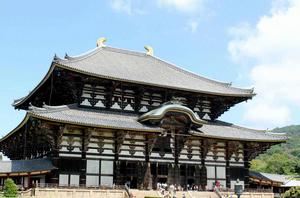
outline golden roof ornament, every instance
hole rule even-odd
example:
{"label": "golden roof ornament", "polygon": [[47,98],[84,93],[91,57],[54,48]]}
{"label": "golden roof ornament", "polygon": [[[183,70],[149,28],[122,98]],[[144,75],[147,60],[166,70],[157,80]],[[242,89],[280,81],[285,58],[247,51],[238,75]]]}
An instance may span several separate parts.
{"label": "golden roof ornament", "polygon": [[147,45],[143,47],[145,48],[147,52],[145,53],[148,55],[153,56],[154,52],[153,48],[151,46]]}
{"label": "golden roof ornament", "polygon": [[104,47],[107,45],[103,44],[108,40],[104,37],[102,37],[98,39],[96,43],[97,47]]}

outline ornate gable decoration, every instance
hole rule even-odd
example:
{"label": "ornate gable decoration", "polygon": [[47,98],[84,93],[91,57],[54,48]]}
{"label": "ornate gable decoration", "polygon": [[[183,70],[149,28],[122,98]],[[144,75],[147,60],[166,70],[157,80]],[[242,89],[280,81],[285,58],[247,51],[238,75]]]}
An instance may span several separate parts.
{"label": "ornate gable decoration", "polygon": [[172,100],[168,102],[165,103],[158,108],[148,112],[140,116],[138,120],[140,122],[146,122],[148,121],[152,123],[156,122],[160,122],[165,117],[167,113],[171,112],[174,113],[178,113],[186,115],[189,119],[192,125],[196,127],[200,127],[207,122],[198,117],[198,115],[189,108],[185,106],[184,107],[178,98],[172,98]]}

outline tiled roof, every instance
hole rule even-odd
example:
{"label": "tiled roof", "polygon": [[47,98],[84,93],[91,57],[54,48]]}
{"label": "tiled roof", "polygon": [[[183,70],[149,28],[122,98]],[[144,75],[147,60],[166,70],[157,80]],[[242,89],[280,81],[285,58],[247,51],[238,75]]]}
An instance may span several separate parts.
{"label": "tiled roof", "polygon": [[96,110],[83,108],[80,108],[75,104],[72,105],[68,105],[53,107],[55,106],[46,106],[46,105],[42,108],[30,107],[29,114],[42,119],[46,119],[52,121],[62,122],[87,126],[108,128],[129,130],[133,130],[155,132],[159,132],[163,130],[159,127],[155,127],[147,126],[142,124],[137,121],[138,117],[137,115],[128,113],[124,113],[100,110]]}
{"label": "tiled roof", "polygon": [[275,142],[284,142],[287,138],[286,136],[280,135],[282,134],[277,135],[274,133],[269,133],[268,131],[251,129],[235,125],[230,123],[219,121],[215,121],[213,122],[209,122],[198,129],[201,132],[194,131],[193,134],[195,135],[214,138],[222,138],[232,140],[258,141]]}
{"label": "tiled roof", "polygon": [[297,186],[300,187],[300,181],[298,180],[291,180],[287,182],[283,185],[281,186],[284,187],[293,187]]}
{"label": "tiled roof", "polygon": [[61,59],[55,56],[54,62],[58,66],[75,71],[85,73],[89,75],[93,75],[104,78],[149,85],[190,91],[211,94],[233,96],[252,97],[254,94],[252,89],[243,89],[231,87],[231,83],[222,83],[206,78],[185,70],[177,66],[145,53],[137,52],[109,47],[98,47],[93,50],[85,54],[75,57],[66,56],[65,59]]}
{"label": "tiled roof", "polygon": [[52,162],[48,159],[44,158],[42,159],[22,160],[2,161],[0,161],[0,173],[25,173],[39,171],[46,171],[55,169],[55,168],[52,164]]}
{"label": "tiled roof", "polygon": [[249,171],[249,176],[256,179],[267,181],[276,182],[281,183],[281,187],[287,187],[300,186],[300,181],[295,179],[296,178],[300,178],[296,176],[286,175],[275,174],[267,173],[253,171]]}
{"label": "tiled roof", "polygon": [[[53,121],[89,126],[120,129],[130,130],[145,131],[153,131],[159,132],[163,130],[158,127],[154,127],[147,125],[138,122],[138,116],[134,114],[125,113],[81,108],[74,105],[69,105],[67,106],[60,106],[56,107],[44,106],[44,108],[39,108],[33,107],[29,112],[29,114],[39,118]],[[281,135],[277,135],[263,131],[246,128],[223,122],[219,121],[203,123],[202,127],[197,131],[191,131],[194,135],[213,138],[228,139],[251,141],[282,142],[286,141],[286,137]]]}
{"label": "tiled roof", "polygon": [[277,182],[284,184],[285,183],[291,178],[286,175],[273,174],[260,172],[253,171],[249,171],[249,176],[252,177],[263,180],[265,180]]}
{"label": "tiled roof", "polygon": [[[79,107],[75,104],[72,105],[52,106],[43,105],[45,106],[42,108],[34,107],[30,107],[25,118],[19,126],[0,140],[0,142],[4,140],[24,126],[29,117],[35,117],[39,119],[62,123],[94,127],[127,130],[150,132],[163,132],[162,128],[156,126],[143,124],[139,122],[139,116],[135,114],[119,112],[91,109],[83,108]],[[280,134],[276,135],[276,134],[261,130],[257,130],[246,128],[220,121],[207,122],[200,123],[203,125],[197,131],[193,130],[189,131],[192,135],[210,138],[246,141],[269,142],[286,142],[287,137]]]}

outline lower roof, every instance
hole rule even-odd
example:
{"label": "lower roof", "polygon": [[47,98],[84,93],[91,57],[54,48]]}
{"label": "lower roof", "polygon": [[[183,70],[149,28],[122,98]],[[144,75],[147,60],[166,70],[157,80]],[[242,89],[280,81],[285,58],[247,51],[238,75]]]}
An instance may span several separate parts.
{"label": "lower roof", "polygon": [[300,176],[296,177],[289,175],[285,175],[266,173],[253,171],[249,171],[249,174],[250,178],[257,179],[260,181],[270,182],[275,183],[279,183],[280,185],[280,187],[287,187],[300,186],[300,181],[293,178],[297,178]]}
{"label": "lower roof", "polygon": [[52,163],[49,159],[45,158],[40,158],[42,159],[23,160],[2,161],[0,161],[0,174],[9,173],[26,173],[44,171],[49,171],[55,169],[56,169],[52,164]]}
{"label": "lower roof", "polygon": [[275,174],[259,172],[253,171],[249,171],[249,176],[253,178],[259,179],[260,180],[276,182],[284,184],[285,183],[289,180],[290,180],[290,176],[284,175]]}
{"label": "lower roof", "polygon": [[284,142],[287,138],[288,137],[281,135],[283,134],[277,134],[269,132],[265,130],[257,130],[239,126],[229,123],[221,121],[215,121],[213,122],[209,122],[205,124],[200,128],[198,130],[203,133],[200,133],[196,131],[192,131],[194,135],[202,136],[207,137],[213,138],[217,138],[233,140],[255,141],[260,142]]}
{"label": "lower roof", "polygon": [[[116,112],[100,110],[81,108],[76,105],[52,106],[45,106],[43,108],[31,107],[22,123],[14,130],[1,139],[0,142],[4,140],[12,134],[20,129],[27,121],[31,117],[38,118],[38,119],[62,123],[94,127],[126,130],[150,132],[155,132],[159,133],[163,131],[163,129],[157,126],[152,126],[140,123],[139,121],[139,115],[121,112]],[[192,135],[210,138],[232,140],[266,142],[285,142],[287,138],[285,136],[279,135],[265,131],[251,129],[238,126],[229,123],[217,121],[203,123],[202,126],[196,131],[189,131]]]}

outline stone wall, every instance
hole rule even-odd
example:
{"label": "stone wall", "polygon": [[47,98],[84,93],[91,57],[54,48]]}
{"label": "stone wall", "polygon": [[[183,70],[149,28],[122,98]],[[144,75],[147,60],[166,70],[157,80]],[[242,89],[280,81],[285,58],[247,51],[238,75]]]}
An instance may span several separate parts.
{"label": "stone wall", "polygon": [[[274,198],[274,193],[270,193],[264,192],[263,193],[257,192],[246,192],[242,194],[241,197],[242,198]],[[225,195],[232,195],[232,198],[237,198],[237,196],[235,195],[233,195],[232,191],[231,193],[227,193],[223,192],[220,194]]]}
{"label": "stone wall", "polygon": [[85,197],[90,198],[100,198],[98,197],[105,198],[127,198],[127,195],[125,191],[121,190],[106,190],[86,189],[70,189],[64,188],[60,189],[48,188],[36,188],[33,193],[33,195],[34,193],[36,198],[81,198]]}

